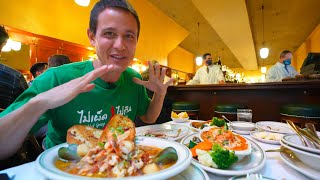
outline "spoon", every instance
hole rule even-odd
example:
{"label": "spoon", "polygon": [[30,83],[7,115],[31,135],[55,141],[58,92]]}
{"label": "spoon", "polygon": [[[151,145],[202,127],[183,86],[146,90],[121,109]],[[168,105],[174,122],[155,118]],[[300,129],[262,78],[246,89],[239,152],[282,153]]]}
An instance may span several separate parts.
{"label": "spoon", "polygon": [[305,126],[306,128],[310,130],[313,134],[313,135],[319,139],[319,136],[317,134],[316,129],[314,125],[315,124],[310,123],[306,123]]}
{"label": "spoon", "polygon": [[231,121],[223,115],[222,114],[222,118],[229,122],[231,125],[232,123],[232,121]]}
{"label": "spoon", "polygon": [[295,158],[297,158],[293,152],[289,149],[288,149],[283,146],[282,146],[278,149],[273,149],[265,150],[265,152],[282,152],[286,153],[290,155],[290,157]]}
{"label": "spoon", "polygon": [[308,147],[308,146],[305,140],[302,136],[302,135],[299,131],[296,126],[292,121],[288,120],[286,120],[287,123],[296,133],[297,134],[304,145],[304,146]]}

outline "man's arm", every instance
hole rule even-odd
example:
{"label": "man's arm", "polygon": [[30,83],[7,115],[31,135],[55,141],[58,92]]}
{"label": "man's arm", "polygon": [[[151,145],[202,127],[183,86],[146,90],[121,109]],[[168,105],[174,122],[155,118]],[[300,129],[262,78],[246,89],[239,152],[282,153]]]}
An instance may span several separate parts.
{"label": "man's arm", "polygon": [[200,84],[200,77],[199,73],[200,69],[198,69],[195,75],[186,85],[195,85]]}
{"label": "man's arm", "polygon": [[19,108],[13,111],[0,119],[0,159],[4,159],[15,153],[21,145],[22,145],[23,141],[34,124],[36,123],[40,116],[48,110],[61,106],[69,102],[81,93],[90,91],[94,88],[94,84],[91,84],[92,81],[99,77],[108,72],[108,69],[112,68],[112,66],[102,66],[79,78],[70,81],[38,95],[31,99],[25,104]]}

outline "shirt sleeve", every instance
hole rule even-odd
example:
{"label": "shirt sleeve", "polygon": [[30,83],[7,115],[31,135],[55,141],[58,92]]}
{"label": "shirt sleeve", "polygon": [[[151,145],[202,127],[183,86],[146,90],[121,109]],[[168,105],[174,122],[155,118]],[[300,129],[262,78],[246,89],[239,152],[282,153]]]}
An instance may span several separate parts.
{"label": "shirt sleeve", "polygon": [[221,69],[219,67],[219,70],[217,74],[217,76],[218,82],[223,81],[225,81],[223,73]]}
{"label": "shirt sleeve", "polygon": [[186,85],[195,85],[200,83],[200,69],[198,69],[195,75]]}
{"label": "shirt sleeve", "polygon": [[268,82],[279,82],[283,80],[278,76],[277,77],[277,73],[274,67],[271,67],[267,73],[266,80]]}
{"label": "shirt sleeve", "polygon": [[[52,74],[46,72],[47,75],[43,74],[35,79],[30,87],[23,92],[14,102],[1,113],[0,112],[0,117],[2,117],[19,108],[25,104],[31,99],[39,94],[48,90],[52,88],[50,85],[52,85]],[[33,133],[37,132],[41,127],[47,123],[50,118],[50,110],[48,111],[42,115],[33,127],[30,132]],[[45,82],[47,83],[42,83]]]}

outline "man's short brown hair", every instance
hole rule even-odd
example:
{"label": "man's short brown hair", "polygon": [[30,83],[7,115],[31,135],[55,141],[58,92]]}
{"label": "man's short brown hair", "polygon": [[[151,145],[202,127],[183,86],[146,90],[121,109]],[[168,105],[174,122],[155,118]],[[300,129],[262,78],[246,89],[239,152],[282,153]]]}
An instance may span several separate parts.
{"label": "man's short brown hair", "polygon": [[291,53],[293,53],[291,51],[287,50],[283,50],[280,54],[280,58],[283,58],[286,54]]}

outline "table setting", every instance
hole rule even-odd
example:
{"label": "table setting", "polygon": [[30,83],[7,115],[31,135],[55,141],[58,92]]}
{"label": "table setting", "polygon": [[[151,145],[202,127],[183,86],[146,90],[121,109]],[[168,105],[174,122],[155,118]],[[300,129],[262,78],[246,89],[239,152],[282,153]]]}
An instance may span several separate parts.
{"label": "table setting", "polygon": [[[266,121],[256,122],[252,128],[249,124],[249,129],[243,128],[242,123],[237,130],[237,121],[231,122],[225,121],[225,125],[230,128],[223,131],[228,134],[232,133],[235,138],[243,138],[247,145],[250,153],[242,155],[243,151],[234,150],[234,155],[238,156],[231,166],[223,168],[209,166],[203,163],[203,158],[200,154],[200,150],[189,148],[190,143],[197,139],[198,141],[194,147],[211,138],[208,133],[212,131],[216,131],[221,134],[221,130],[224,126],[220,127],[215,126],[222,119],[208,120],[191,120],[182,116],[183,119],[179,120],[175,119],[162,124],[144,126],[135,128],[136,134],[135,140],[138,145],[148,145],[163,148],[174,147],[178,159],[172,167],[154,173],[131,177],[119,178],[122,179],[168,179],[172,180],[189,179],[201,180],[214,179],[294,179],[317,179],[320,175],[318,163],[320,159],[320,150],[315,147],[309,141],[309,146],[305,146],[298,135],[285,123]],[[16,180],[29,179],[38,179],[42,180],[49,179],[89,179],[85,177],[67,174],[54,166],[58,158],[57,153],[60,147],[68,147],[68,143],[64,143],[49,149],[45,151],[38,157],[36,161],[0,171],[1,174],[6,174],[10,177]],[[314,161],[311,165],[305,161]],[[208,153],[213,153],[210,146]],[[104,179],[106,178],[88,178],[90,179]],[[200,123],[195,128],[194,123]],[[196,151],[198,156],[193,156]],[[304,158],[304,161],[298,158]],[[237,133],[240,131],[244,133]]]}

